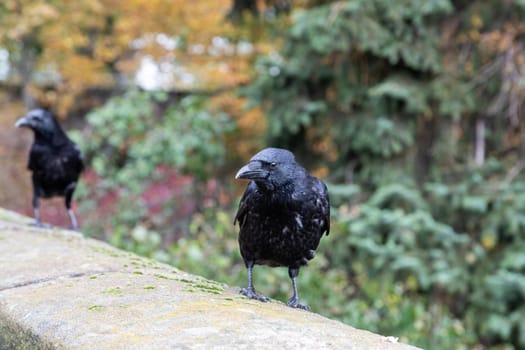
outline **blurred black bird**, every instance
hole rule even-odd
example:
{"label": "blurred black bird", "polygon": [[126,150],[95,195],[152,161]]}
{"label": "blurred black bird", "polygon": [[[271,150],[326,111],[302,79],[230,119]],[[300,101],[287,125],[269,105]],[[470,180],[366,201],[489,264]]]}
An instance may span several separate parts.
{"label": "blurred black bird", "polygon": [[74,212],[71,207],[72,196],[76,188],[79,177],[84,168],[82,155],[77,145],[68,138],[50,111],[42,109],[35,109],[30,111],[16,122],[15,126],[28,128],[34,131],[34,140],[29,153],[28,168],[32,173],[33,201],[34,214],[37,226],[42,226],[39,209],[39,198],[48,198],[56,196],[65,196],[65,202],[72,229],[77,230],[78,224]]}
{"label": "blurred black bird", "polygon": [[251,179],[241,200],[234,222],[240,222],[239,241],[240,251],[248,271],[248,287],[241,290],[242,295],[262,301],[269,301],[268,297],[257,294],[253,286],[252,271],[254,265],[283,266],[288,267],[288,272],[292,282],[293,295],[286,303],[292,307],[307,309],[307,306],[300,304],[296,281],[300,267],[306,265],[314,256],[320,240],[325,232],[328,236],[330,225],[330,213],[329,198],[326,185],[321,181],[310,174],[296,162],[293,154],[288,150],[276,148],[267,148],[256,154],[249,163],[240,169],[236,175],[237,179]]}

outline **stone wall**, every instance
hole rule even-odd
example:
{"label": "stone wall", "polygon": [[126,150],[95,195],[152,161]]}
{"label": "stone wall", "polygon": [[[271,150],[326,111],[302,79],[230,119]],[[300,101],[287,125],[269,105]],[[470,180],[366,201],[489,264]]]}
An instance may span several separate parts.
{"label": "stone wall", "polygon": [[279,302],[262,303],[242,297],[235,288],[181,271],[173,267],[116,249],[100,241],[85,238],[79,233],[57,229],[42,229],[30,226],[31,219],[0,209],[0,349],[322,349],[417,349],[411,346],[398,343],[394,337],[385,337],[351,327],[308,311],[292,309]]}

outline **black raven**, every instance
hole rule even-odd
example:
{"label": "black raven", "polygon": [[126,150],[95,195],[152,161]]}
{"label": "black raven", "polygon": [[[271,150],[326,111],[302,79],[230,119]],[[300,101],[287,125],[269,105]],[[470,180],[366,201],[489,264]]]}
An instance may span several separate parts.
{"label": "black raven", "polygon": [[266,301],[270,299],[256,293],[253,285],[252,270],[255,264],[273,266],[287,266],[292,283],[293,295],[286,303],[292,307],[307,309],[305,305],[300,304],[296,283],[300,267],[306,265],[314,256],[320,240],[324,232],[328,235],[330,226],[330,210],[328,192],[325,184],[310,174],[296,162],[293,154],[288,150],[276,148],[267,148],[256,154],[249,163],[241,168],[236,175],[237,179],[251,179],[241,200],[234,222],[240,222],[239,241],[240,251],[248,271],[248,287],[241,290],[242,295],[262,301]]}
{"label": "black raven", "polygon": [[16,122],[15,127],[26,127],[32,129],[34,133],[34,140],[29,153],[28,169],[32,172],[33,201],[34,214],[37,226],[42,226],[39,209],[39,198],[49,198],[55,196],[64,196],[66,206],[72,229],[78,229],[77,221],[71,206],[71,202],[80,174],[84,168],[82,155],[77,145],[68,138],[50,111],[42,109],[35,109],[30,111]]}

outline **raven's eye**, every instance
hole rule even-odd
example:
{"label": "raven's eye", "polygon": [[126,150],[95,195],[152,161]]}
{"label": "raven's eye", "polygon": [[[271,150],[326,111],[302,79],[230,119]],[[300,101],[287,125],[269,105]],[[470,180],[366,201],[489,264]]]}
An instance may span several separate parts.
{"label": "raven's eye", "polygon": [[277,165],[277,163],[273,162],[270,164],[271,168],[275,168]]}

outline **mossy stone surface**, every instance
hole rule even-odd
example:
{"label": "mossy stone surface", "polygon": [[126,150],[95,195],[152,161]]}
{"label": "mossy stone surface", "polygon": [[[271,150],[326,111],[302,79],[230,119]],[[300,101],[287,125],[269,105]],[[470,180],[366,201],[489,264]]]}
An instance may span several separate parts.
{"label": "mossy stone surface", "polygon": [[0,348],[31,349],[279,349],[339,349],[412,350],[416,348],[370,332],[356,329],[337,321],[331,320],[314,313],[290,308],[278,302],[263,303],[241,297],[238,289],[183,272],[172,267],[119,250],[99,241],[84,238],[81,234],[61,229],[41,229],[29,226],[28,218],[0,210],[0,331]]}

